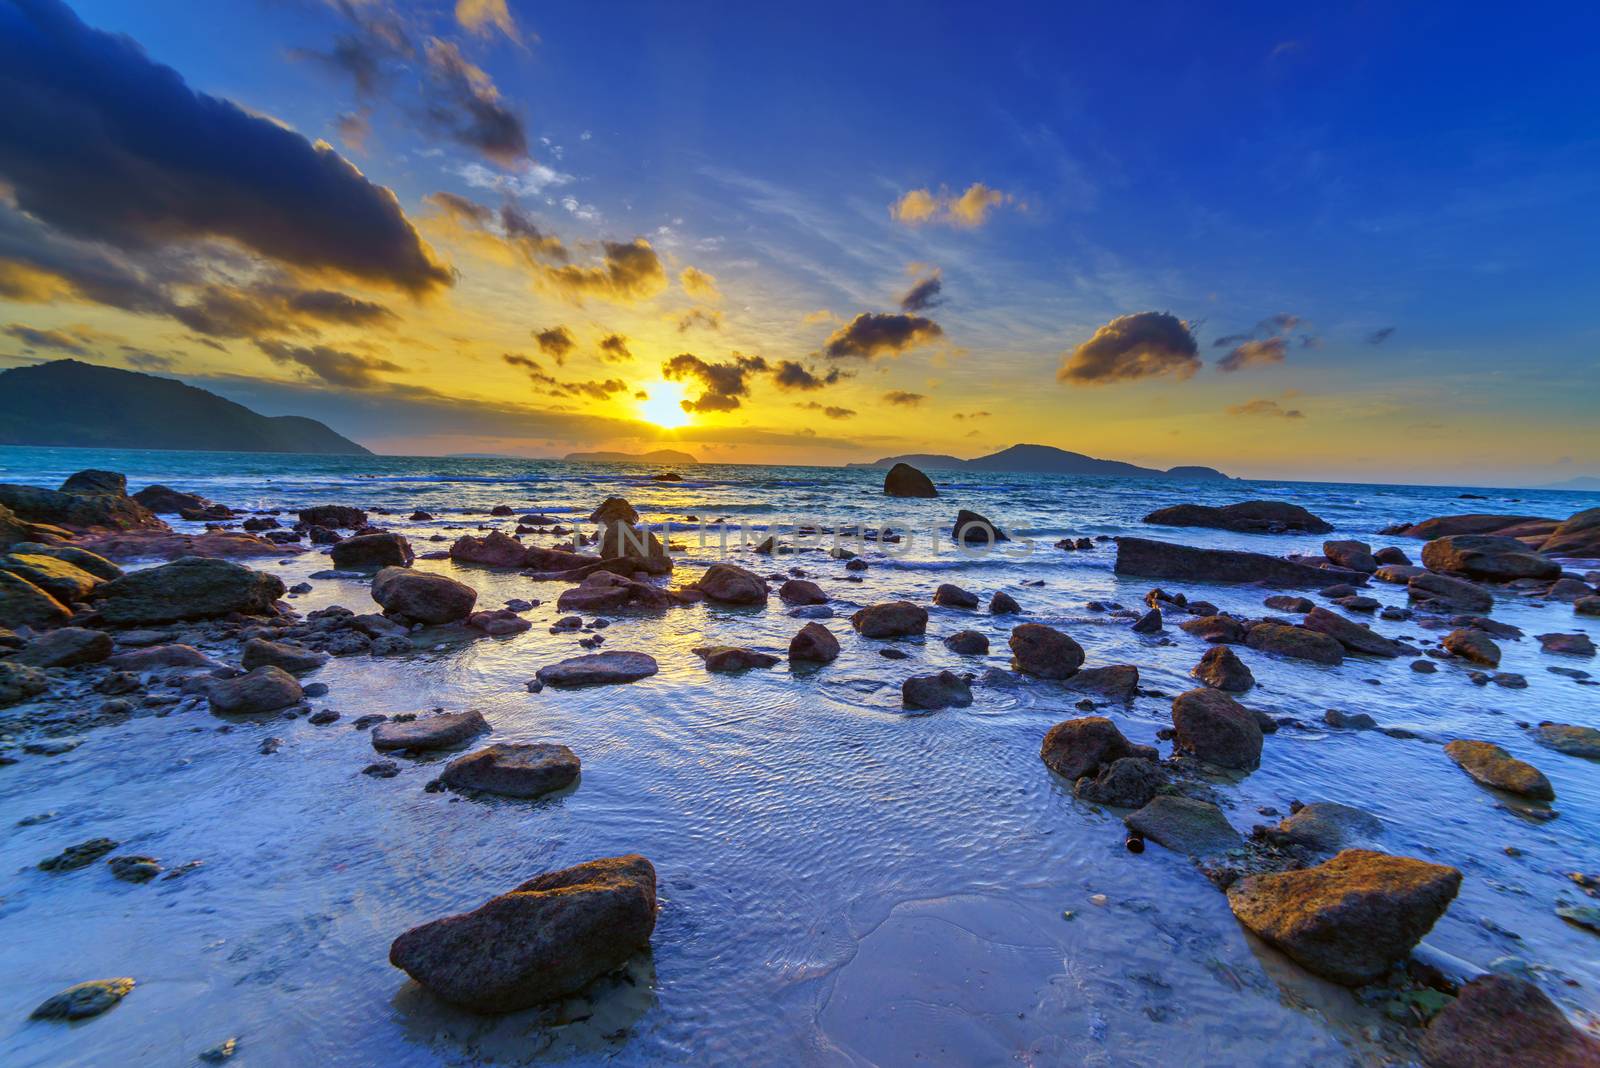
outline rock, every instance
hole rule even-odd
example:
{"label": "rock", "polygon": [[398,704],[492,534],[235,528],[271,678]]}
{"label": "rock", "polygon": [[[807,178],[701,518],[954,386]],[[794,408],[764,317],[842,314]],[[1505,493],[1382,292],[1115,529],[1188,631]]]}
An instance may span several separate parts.
{"label": "rock", "polygon": [[1594,616],[1600,616],[1600,595],[1581,597],[1574,602],[1574,612],[1579,615]]}
{"label": "rock", "polygon": [[161,644],[117,653],[106,662],[108,667],[118,670],[141,672],[167,668],[215,670],[225,667],[222,663],[213,659],[192,646],[181,644]]}
{"label": "rock", "polygon": [[1331,525],[1299,506],[1279,501],[1251,501],[1218,507],[1187,503],[1160,509],[1145,516],[1142,522],[1157,525],[1212,528],[1248,533],[1326,533],[1333,529]]}
{"label": "rock", "polygon": [[468,617],[467,624],[491,637],[500,637],[524,632],[531,629],[532,623],[524,619],[508,608],[475,612]]}
{"label": "rock", "polygon": [[1430,1068],[1510,1068],[1517,1065],[1537,1065],[1543,1068],[1593,1068],[1600,1063],[1600,1041],[1579,1031],[1568,1020],[1564,1012],[1533,983],[1516,976],[1487,973],[1462,986],[1458,997],[1434,1017],[1420,1043],[1424,1062]]}
{"label": "rock", "polygon": [[1066,690],[1093,693],[1115,700],[1129,702],[1137,695],[1139,680],[1138,668],[1132,665],[1109,665],[1100,667],[1081,669],[1066,682]]}
{"label": "rock", "polygon": [[1339,614],[1316,605],[1307,614],[1301,625],[1306,629],[1326,635],[1336,640],[1348,652],[1388,658],[1398,657],[1406,650],[1403,646]]}
{"label": "rock", "polygon": [[964,609],[977,609],[979,602],[977,596],[955,585],[947,583],[939,585],[935,592],[933,599],[935,604],[945,607]]}
{"label": "rock", "polygon": [[1297,614],[1303,614],[1311,611],[1316,607],[1313,602],[1304,597],[1291,595],[1273,595],[1264,599],[1264,606],[1275,610]]}
{"label": "rock", "polygon": [[48,679],[39,669],[16,663],[11,659],[0,659],[0,708],[6,708],[45,693],[50,689]]}
{"label": "rock", "polygon": [[1124,818],[1125,824],[1136,833],[1174,851],[1198,858],[1214,857],[1242,847],[1244,841],[1228,822],[1226,817],[1216,805],[1184,796],[1163,794],[1156,796],[1142,807]]}
{"label": "rock", "polygon": [[1331,540],[1323,542],[1323,552],[1325,557],[1336,565],[1351,570],[1364,572],[1370,574],[1376,571],[1379,564],[1367,543],[1355,540]]}
{"label": "rock", "polygon": [[1462,874],[1454,868],[1361,849],[1347,849],[1318,866],[1302,870],[1245,877],[1228,890],[1229,906],[1243,925],[1315,974],[1350,987],[1377,981],[1405,957],[1445,911],[1459,889]]}
{"label": "rock", "polygon": [[1412,562],[1406,553],[1398,547],[1390,546],[1378,549],[1373,554],[1376,562],[1380,565],[1394,565],[1409,566]]}
{"label": "rock", "polygon": [[1101,767],[1125,758],[1156,759],[1158,754],[1152,747],[1133,745],[1109,718],[1091,716],[1063,721],[1055,725],[1044,737],[1040,754],[1042,760],[1050,769],[1072,783],[1084,776],[1095,774]]}
{"label": "rock", "polygon": [[391,532],[360,534],[344,539],[333,545],[330,553],[335,568],[357,570],[375,570],[390,566],[410,567],[414,561],[414,555],[408,540],[401,534]]}
{"label": "rock", "polygon": [[1535,731],[1535,738],[1541,744],[1569,755],[1600,760],[1600,730],[1588,727],[1548,722],[1542,722]]}
{"label": "rock", "polygon": [[914,498],[932,498],[938,496],[937,490],[926,474],[911,465],[901,462],[893,465],[886,474],[883,487],[883,493],[891,497]]}
{"label": "rock", "polygon": [[616,612],[632,609],[645,610],[659,610],[687,603],[683,597],[647,583],[629,579],[604,570],[591,572],[578,586],[564,591],[557,599],[557,610],[593,613]]}
{"label": "rock", "polygon": [[1258,553],[1195,548],[1141,538],[1117,537],[1116,574],[1183,581],[1206,581],[1230,583],[1258,583],[1269,586],[1323,588],[1332,580],[1348,581],[1358,585],[1366,584],[1367,576],[1362,573],[1319,567]]}
{"label": "rock", "polygon": [[1567,576],[1563,576],[1546,589],[1543,595],[1547,599],[1573,602],[1590,596],[1594,591],[1587,583]]}
{"label": "rock", "polygon": [[1003,531],[982,515],[966,509],[960,509],[952,529],[952,539],[966,545],[991,545],[1010,540]]}
{"label": "rock", "polygon": [[400,567],[385,567],[372,580],[371,595],[388,616],[412,622],[438,625],[465,619],[471,614],[478,594],[472,587],[442,575],[419,572]]}
{"label": "rock", "polygon": [[60,625],[68,621],[72,614],[69,608],[22,576],[0,569],[0,625],[8,628],[27,627],[41,628]]}
{"label": "rock", "polygon": [[906,679],[902,686],[902,705],[908,709],[938,710],[948,707],[966,707],[972,704],[972,694],[970,685],[966,679],[946,669],[936,674],[916,676]]}
{"label": "rock", "polygon": [[480,712],[473,710],[459,712],[446,712],[422,716],[408,721],[389,720],[371,727],[371,739],[373,748],[381,752],[398,751],[413,751],[418,752],[454,748],[464,744],[481,734],[492,730]]}
{"label": "rock", "polygon": [[1459,535],[1495,534],[1530,524],[1544,524],[1551,533],[1558,524],[1553,520],[1530,516],[1470,514],[1465,515],[1434,517],[1409,526],[1403,524],[1386,532],[1424,540],[1430,540],[1446,536]]}
{"label": "rock", "polygon": [[990,614],[1018,614],[1021,610],[1019,605],[1011,595],[1003,591],[997,591],[992,595],[989,605]]}
{"label": "rock", "polygon": [[202,496],[176,490],[161,484],[153,484],[132,495],[132,499],[155,514],[178,514],[184,511],[201,511],[213,503]]}
{"label": "rock", "polygon": [[144,855],[124,855],[108,858],[107,864],[114,877],[123,881],[140,884],[150,881],[162,872],[163,868],[155,858]]}
{"label": "rock", "polygon": [[528,548],[515,539],[499,531],[494,531],[482,538],[468,535],[461,537],[454,542],[449,551],[450,557],[453,561],[495,567],[522,567],[528,554]]}
{"label": "rock", "polygon": [[557,687],[575,687],[627,683],[657,674],[658,666],[654,658],[645,653],[613,651],[574,657],[538,669],[536,676],[541,683]]}
{"label": "rock", "polygon": [[1592,508],[1575,514],[1555,527],[1553,531],[1539,546],[1541,551],[1564,557],[1587,559],[1600,558],[1600,508]]}
{"label": "rock", "polygon": [[1186,620],[1180,624],[1180,629],[1194,636],[1213,643],[1240,642],[1246,638],[1246,628],[1237,620],[1225,615],[1216,614]]}
{"label": "rock", "polygon": [[851,616],[852,625],[864,638],[882,639],[919,636],[925,634],[928,612],[920,606],[906,601],[897,601],[870,606],[859,610]]}
{"label": "rock", "polygon": [[1413,575],[1407,582],[1409,599],[1419,602],[1432,609],[1442,611],[1488,612],[1493,608],[1493,598],[1491,594],[1469,581],[1429,572]]}
{"label": "rock", "polygon": [[229,1037],[222,1042],[201,1052],[197,1057],[202,1061],[209,1064],[218,1064],[223,1063],[232,1058],[237,1051],[239,1043],[238,1037]]}
{"label": "rock", "polygon": [[1366,713],[1347,714],[1337,709],[1328,709],[1323,716],[1323,720],[1328,726],[1338,729],[1363,730],[1370,730],[1377,728],[1377,721],[1370,715]]}
{"label": "rock", "polygon": [[1354,840],[1373,839],[1382,833],[1382,825],[1377,818],[1358,808],[1333,802],[1315,802],[1305,805],[1277,825],[1267,836],[1278,845],[1298,845],[1320,852],[1335,852]]}
{"label": "rock", "polygon": [[136,985],[133,978],[123,977],[78,983],[51,997],[37,1007],[30,1015],[30,1019],[74,1021],[97,1016],[116,1006]]}
{"label": "rock", "polygon": [[252,638],[245,642],[241,651],[241,666],[247,671],[263,666],[272,665],[296,675],[312,671],[320,667],[330,659],[329,654],[290,643],[282,643],[260,638]]}
{"label": "rock", "polygon": [[1135,633],[1146,634],[1152,634],[1161,632],[1164,625],[1163,615],[1159,607],[1151,607],[1132,624],[1130,629]]}
{"label": "rock", "polygon": [[143,624],[214,618],[231,614],[264,615],[272,613],[274,602],[285,594],[285,586],[279,577],[224,560],[185,557],[164,565],[125,574],[122,578],[100,585],[95,591],[95,604],[104,620],[114,624]]}
{"label": "rock", "polygon": [[1555,800],[1555,793],[1547,778],[1533,766],[1512,756],[1500,746],[1483,741],[1459,739],[1448,743],[1444,749],[1445,754],[1480,784],[1524,797],[1548,802]]}
{"label": "rock", "polygon": [[521,1010],[578,992],[597,977],[620,968],[633,954],[647,948],[656,918],[656,878],[654,869],[644,857],[633,855],[598,860],[542,875],[468,913],[433,921],[403,933],[391,946],[390,961],[441,999],[477,1013],[500,1013]]}
{"label": "rock", "polygon": [[1217,645],[1207,651],[1189,674],[1211,688],[1228,692],[1245,692],[1254,685],[1254,677],[1250,670],[1227,645]]}
{"label": "rock", "polygon": [[962,630],[946,637],[943,641],[946,647],[959,655],[986,655],[989,651],[989,640],[983,633],[973,630]]}
{"label": "rock", "polygon": [[1167,777],[1158,764],[1151,760],[1135,757],[1123,757],[1102,765],[1096,775],[1080,777],[1074,784],[1074,797],[1087,802],[1125,808],[1142,808],[1169,785]]}
{"label": "rock", "polygon": [[1484,632],[1475,629],[1463,628],[1449,633],[1440,641],[1444,648],[1457,657],[1482,666],[1493,667],[1498,666],[1501,658],[1501,650]]}
{"label": "rock", "polygon": [[42,554],[20,553],[15,551],[0,558],[0,571],[8,572],[24,579],[65,605],[84,601],[103,580],[65,560]]}
{"label": "rock", "polygon": [[1537,636],[1543,651],[1548,653],[1588,657],[1594,657],[1597,647],[1586,633],[1548,633]]}
{"label": "rock", "polygon": [[625,498],[612,496],[605,499],[588,518],[591,522],[604,526],[619,522],[632,526],[638,524],[640,520],[639,514]]}
{"label": "rock", "polygon": [[653,532],[620,522],[614,522],[603,526],[597,546],[598,555],[605,560],[624,560],[631,569],[653,575],[669,574],[675,567],[665,548]]}
{"label": "rock", "polygon": [[[102,492],[82,492],[75,490],[52,490],[30,486],[0,484],[0,505],[26,524],[45,524],[77,531],[96,529],[125,530],[142,528],[164,530],[167,525],[148,509],[125,494]],[[64,486],[81,485],[69,478]],[[84,487],[96,490],[104,487]]]}
{"label": "rock", "polygon": [[12,662],[38,668],[59,668],[103,661],[111,655],[113,646],[111,637],[104,632],[72,627],[65,627],[42,634],[12,657]]}
{"label": "rock", "polygon": [[118,846],[119,842],[105,837],[99,837],[69,846],[59,854],[41,861],[37,866],[41,871],[62,872],[78,870],[95,863]]}
{"label": "rock", "polygon": [[791,662],[798,662],[824,664],[831,663],[839,656],[840,647],[836,638],[822,623],[810,622],[800,629],[791,641],[788,654]]}
{"label": "rock", "polygon": [[1269,653],[1331,666],[1342,663],[1345,649],[1338,640],[1307,628],[1263,621],[1252,627],[1245,641],[1250,648]]}
{"label": "rock", "polygon": [[219,714],[252,714],[276,711],[296,704],[304,698],[302,688],[293,676],[279,667],[267,664],[236,678],[211,681],[206,689],[212,712]]}
{"label": "rock", "polygon": [[761,577],[734,564],[717,563],[710,566],[706,571],[691,587],[700,591],[709,600],[728,605],[765,605],[768,598],[766,585]]}
{"label": "rock", "polygon": [[1085,657],[1082,647],[1068,635],[1051,627],[1034,623],[1024,623],[1013,629],[1008,643],[1013,655],[1013,667],[1022,673],[1049,679],[1063,680],[1072,677],[1083,664]]}
{"label": "rock", "polygon": [[780,661],[780,657],[750,649],[730,646],[709,646],[694,648],[693,652],[702,658],[708,671],[720,673],[736,672],[756,668],[767,668],[776,665]]}
{"label": "rock", "polygon": [[565,745],[542,743],[498,743],[451,760],[440,777],[442,783],[451,789],[480,792],[516,798],[533,798],[565,788],[577,780],[581,769],[579,757]]}
{"label": "rock", "polygon": [[298,517],[301,523],[308,527],[357,530],[368,525],[368,516],[365,511],[351,506],[331,505],[322,505],[299,510]]}
{"label": "rock", "polygon": [[830,599],[815,582],[799,579],[789,579],[779,587],[779,597],[784,603],[796,605],[816,605],[828,603]]}
{"label": "rock", "polygon": [[1210,764],[1234,770],[1251,770],[1259,766],[1263,742],[1262,730],[1254,713],[1218,690],[1199,687],[1180,695],[1173,701],[1171,716],[1175,730],[1175,748]]}
{"label": "rock", "polygon": [[1399,585],[1407,585],[1414,578],[1419,575],[1433,574],[1424,568],[1417,566],[1393,564],[1384,564],[1379,566],[1373,577],[1387,583]]}
{"label": "rock", "polygon": [[36,542],[22,542],[11,545],[9,552],[13,555],[40,556],[53,558],[67,563],[97,579],[108,581],[121,577],[124,573],[121,567],[102,556],[75,545],[57,544],[47,544]]}
{"label": "rock", "polygon": [[1449,535],[1429,541],[1422,549],[1422,563],[1433,571],[1454,573],[1476,579],[1498,582],[1527,578],[1555,580],[1561,576],[1560,565],[1530,550],[1527,545],[1513,538],[1484,535]]}

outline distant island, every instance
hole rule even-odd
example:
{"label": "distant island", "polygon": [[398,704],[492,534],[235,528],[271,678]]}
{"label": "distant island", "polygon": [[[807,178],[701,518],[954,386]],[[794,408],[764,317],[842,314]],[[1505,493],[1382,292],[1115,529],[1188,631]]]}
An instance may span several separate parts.
{"label": "distant island", "polygon": [[1600,476],[1585,475],[1573,477],[1562,481],[1544,484],[1532,487],[1536,489],[1593,492],[1600,491]]}
{"label": "distant island", "polygon": [[1168,478],[1192,480],[1228,480],[1230,476],[1212,468],[1201,466],[1182,466],[1164,470],[1147,468],[1119,461],[1099,459],[1049,446],[1033,444],[1019,444],[996,453],[968,460],[944,454],[911,454],[883,458],[871,463],[846,465],[852,468],[886,468],[902,462],[924,470],[952,470],[1152,478]]}
{"label": "distant island", "polygon": [[575,452],[564,455],[563,460],[570,462],[631,463],[693,464],[700,463],[693,455],[673,450],[662,449],[644,453],[635,454],[611,451]]}
{"label": "distant island", "polygon": [[71,360],[59,360],[0,372],[0,444],[41,446],[204,451],[371,455],[369,450],[313,419],[296,416],[267,417],[205,390],[162,377]]}

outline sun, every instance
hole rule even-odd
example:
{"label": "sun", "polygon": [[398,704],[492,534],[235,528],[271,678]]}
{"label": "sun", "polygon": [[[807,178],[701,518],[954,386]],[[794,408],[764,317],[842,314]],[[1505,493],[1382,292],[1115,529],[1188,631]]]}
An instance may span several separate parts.
{"label": "sun", "polygon": [[687,392],[681,383],[659,380],[640,387],[646,397],[636,402],[636,410],[642,419],[664,429],[676,429],[687,425],[692,421],[690,414],[681,406]]}

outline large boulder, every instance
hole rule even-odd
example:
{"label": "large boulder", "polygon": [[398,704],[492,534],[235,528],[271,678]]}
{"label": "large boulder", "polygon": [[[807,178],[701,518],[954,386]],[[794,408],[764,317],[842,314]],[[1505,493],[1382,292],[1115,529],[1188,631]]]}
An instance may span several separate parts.
{"label": "large boulder", "polygon": [[152,484],[133,495],[133,499],[154,513],[176,515],[186,511],[202,511],[213,503],[206,498],[195,494],[179,491],[161,484]]}
{"label": "large boulder", "polygon": [[1051,728],[1044,737],[1040,753],[1041,760],[1053,771],[1072,782],[1084,776],[1093,775],[1104,766],[1124,758],[1157,759],[1156,749],[1131,743],[1109,718],[1097,716],[1091,716],[1064,721]]}
{"label": "large boulder", "polygon": [[1263,734],[1255,713],[1215,688],[1197,688],[1175,697],[1171,709],[1175,748],[1207,763],[1233,770],[1252,770],[1259,766],[1263,743]]}
{"label": "large boulder", "polygon": [[1384,532],[1418,539],[1427,540],[1456,535],[1475,535],[1498,534],[1511,529],[1524,528],[1531,524],[1546,524],[1551,532],[1559,525],[1558,521],[1532,516],[1478,514],[1432,517],[1411,525],[1403,524]]}
{"label": "large boulder", "polygon": [[590,515],[589,520],[604,527],[617,522],[634,525],[640,522],[640,515],[626,499],[621,497],[608,497]]}
{"label": "large boulder", "polygon": [[6,571],[0,571],[0,626],[12,629],[23,626],[39,628],[59,625],[68,621],[72,614],[68,607],[23,577]]}
{"label": "large boulder", "polygon": [[276,576],[225,560],[185,557],[160,566],[127,573],[123,577],[96,587],[93,602],[106,622],[123,625],[157,623],[213,618],[234,614],[262,615],[272,613],[273,603],[285,593],[284,583]]}
{"label": "large boulder", "polygon": [[18,575],[66,605],[86,600],[97,585],[104,580],[63,559],[44,555],[14,552],[0,558],[0,570]]}
{"label": "large boulder", "polygon": [[658,666],[654,658],[642,652],[610,651],[602,653],[577,656],[537,670],[536,677],[543,684],[558,687],[578,687],[632,682],[656,674]]}
{"label": "large boulder", "polygon": [[1526,578],[1555,580],[1561,576],[1560,564],[1530,550],[1524,543],[1512,538],[1484,535],[1452,535],[1435,539],[1424,545],[1421,554],[1423,565],[1435,571],[1462,575],[1475,579],[1496,582],[1505,582]]}
{"label": "large boulder", "polygon": [[1454,868],[1366,850],[1349,849],[1315,868],[1246,877],[1228,889],[1229,904],[1236,917],[1250,930],[1311,971],[1337,983],[1355,987],[1378,980],[1407,955],[1446,910],[1458,891],[1462,874]]}
{"label": "large boulder", "polygon": [[1388,658],[1399,657],[1405,650],[1403,646],[1344,616],[1317,605],[1307,613],[1301,625],[1306,629],[1326,635],[1336,640],[1349,652]]}
{"label": "large boulder", "polygon": [[896,601],[864,607],[851,616],[852,625],[863,637],[881,639],[920,636],[925,633],[928,616],[926,609],[909,601]]}
{"label": "large boulder", "polygon": [[467,913],[436,920],[407,931],[393,942],[389,961],[443,1000],[478,1013],[502,1013],[525,1009],[576,993],[597,978],[623,966],[632,955],[647,948],[656,920],[656,874],[649,861],[637,854],[593,861],[537,877]]}
{"label": "large boulder", "polygon": [[375,750],[386,752],[395,751],[420,752],[455,748],[490,730],[490,726],[479,711],[473,710],[460,712],[444,712],[422,716],[406,721],[391,720],[375,725],[371,731],[371,742]]}
{"label": "large boulder", "polygon": [[166,525],[147,508],[126,495],[123,476],[108,472],[85,471],[68,478],[59,490],[11,484],[0,484],[0,503],[22,520],[31,523],[42,523],[77,530],[103,528],[120,530],[146,528],[166,529]]}
{"label": "large boulder", "polygon": [[292,675],[277,667],[269,665],[257,668],[243,675],[229,679],[215,680],[210,683],[207,692],[212,711],[221,714],[251,714],[271,712],[295,705],[303,699],[302,688]]}
{"label": "large boulder", "polygon": [[1446,744],[1444,753],[1476,781],[1485,786],[1540,801],[1553,801],[1556,795],[1548,779],[1535,767],[1514,757],[1503,748],[1492,743],[1475,740],[1459,739]]}
{"label": "large boulder", "polygon": [[497,567],[523,567],[528,554],[528,548],[514,538],[499,531],[494,531],[482,538],[469,535],[463,536],[452,545],[449,551],[450,558],[454,561]]}
{"label": "large boulder", "polygon": [[884,494],[892,497],[913,498],[932,498],[938,496],[937,490],[927,475],[911,465],[901,462],[893,465],[886,474],[883,487]]}
{"label": "large boulder", "polygon": [[12,545],[9,550],[9,556],[36,556],[53,558],[65,562],[98,579],[108,581],[121,577],[125,573],[122,568],[105,557],[75,545],[32,542],[23,542]]}
{"label": "large boulder", "polygon": [[1336,638],[1305,627],[1284,624],[1265,620],[1252,627],[1246,638],[1246,644],[1252,649],[1273,654],[1330,666],[1341,664],[1344,656],[1344,647]]}
{"label": "large boulder", "polygon": [[1004,532],[989,520],[980,514],[966,509],[960,509],[952,529],[952,539],[966,545],[990,545],[1011,540]]}
{"label": "large boulder", "polygon": [[624,560],[631,569],[653,575],[669,574],[673,569],[674,564],[666,549],[653,532],[621,522],[614,522],[604,526],[597,547],[598,555],[605,560]]}
{"label": "large boulder", "polygon": [[1600,507],[1577,513],[1557,526],[1552,534],[1539,545],[1542,552],[1564,557],[1587,559],[1600,558]]}
{"label": "large boulder", "polygon": [[906,709],[934,711],[949,707],[965,707],[971,705],[973,699],[970,685],[967,679],[948,670],[943,670],[938,673],[911,677],[902,683],[902,704]]}
{"label": "large boulder", "polygon": [[726,563],[717,563],[711,565],[706,571],[691,587],[700,591],[708,600],[728,605],[763,605],[767,602],[768,594],[765,582],[760,576],[739,566]]}
{"label": "large boulder", "polygon": [[557,598],[558,611],[596,614],[629,610],[659,610],[680,605],[686,602],[681,596],[647,583],[621,576],[608,571],[601,570],[589,573],[579,584],[564,591]]}
{"label": "large boulder", "polygon": [[1356,540],[1329,540],[1323,542],[1323,554],[1330,561],[1336,565],[1347,569],[1371,574],[1377,570],[1379,562],[1375,557],[1369,544]]}
{"label": "large boulder", "polygon": [[392,531],[351,536],[336,543],[331,548],[331,559],[336,568],[350,570],[377,570],[389,566],[410,567],[414,561],[414,554],[407,537]]}
{"label": "large boulder", "polygon": [[1300,506],[1280,501],[1249,501],[1219,507],[1186,503],[1159,509],[1145,516],[1143,522],[1156,525],[1213,528],[1247,533],[1326,533],[1333,529],[1331,525]]}
{"label": "large boulder", "polygon": [[1521,977],[1490,973],[1476,978],[1462,987],[1456,1000],[1447,1005],[1431,1022],[1420,1043],[1424,1062],[1430,1068],[1511,1068],[1520,1064],[1545,1068],[1595,1068],[1600,1065],[1600,1041],[1575,1028],[1560,1008],[1533,983]]}
{"label": "large boulder", "polygon": [[1493,597],[1489,592],[1469,581],[1431,572],[1411,574],[1407,582],[1408,596],[1413,601],[1431,610],[1488,613],[1493,608]]}
{"label": "large boulder", "polygon": [[1195,548],[1147,539],[1118,536],[1115,570],[1118,574],[1189,582],[1257,583],[1277,587],[1321,588],[1339,582],[1365,586],[1369,578],[1366,574],[1341,568],[1319,567],[1264,554],[1242,551]]}
{"label": "large boulder", "polygon": [[368,514],[363,510],[352,506],[336,505],[320,505],[299,510],[298,517],[301,523],[308,527],[357,530],[368,525]]}
{"label": "large boulder", "polygon": [[401,567],[385,567],[372,580],[371,595],[388,616],[406,621],[427,624],[444,624],[466,619],[471,613],[478,594],[472,587],[446,576],[421,572]]}
{"label": "large boulder", "polygon": [[563,789],[576,781],[581,769],[579,758],[568,746],[546,743],[497,743],[456,758],[449,763],[440,777],[441,783],[452,789],[528,799]]}
{"label": "large boulder", "polygon": [[1067,634],[1042,624],[1024,623],[1014,628],[1008,643],[1013,655],[1015,669],[1023,673],[1047,679],[1064,680],[1076,674],[1084,662],[1085,654],[1081,646]]}
{"label": "large boulder", "polygon": [[814,621],[806,623],[794,637],[789,646],[788,655],[791,662],[825,664],[833,662],[839,654],[840,647],[836,637],[822,624]]}

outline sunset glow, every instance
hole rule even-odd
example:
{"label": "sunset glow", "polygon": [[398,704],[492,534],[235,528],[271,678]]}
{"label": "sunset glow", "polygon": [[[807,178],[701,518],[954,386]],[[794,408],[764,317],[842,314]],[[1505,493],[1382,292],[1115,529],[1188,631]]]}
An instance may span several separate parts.
{"label": "sunset glow", "polygon": [[688,393],[681,383],[659,380],[640,387],[645,397],[636,401],[635,406],[640,418],[664,429],[674,429],[684,427],[692,422],[692,415],[682,406]]}

